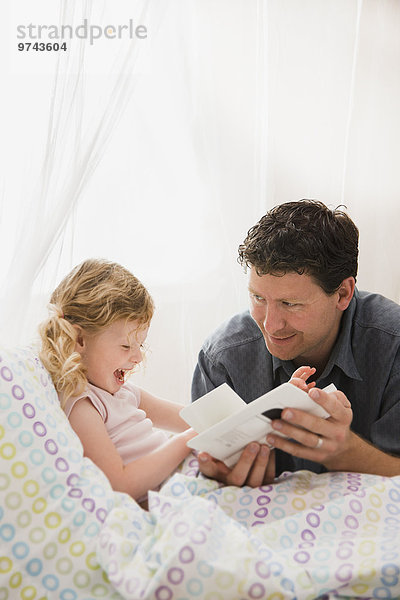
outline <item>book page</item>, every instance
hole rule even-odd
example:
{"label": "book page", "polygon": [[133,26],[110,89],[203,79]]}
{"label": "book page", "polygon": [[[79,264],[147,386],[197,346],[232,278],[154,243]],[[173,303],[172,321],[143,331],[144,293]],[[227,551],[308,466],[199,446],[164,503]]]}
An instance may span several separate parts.
{"label": "book page", "polygon": [[[188,442],[188,446],[199,451],[205,451],[214,457],[225,462],[231,468],[237,461],[244,447],[249,443],[253,441],[264,443],[267,434],[273,431],[277,435],[282,435],[271,428],[271,420],[279,418],[282,410],[287,407],[294,407],[326,419],[330,415],[309,397],[306,392],[289,383],[285,383],[248,404],[244,404],[242,410],[237,410],[239,404],[235,404],[236,412],[211,425],[208,429],[202,431],[194,438]],[[207,402],[213,400],[215,406],[217,395],[213,393],[219,390],[218,395],[224,392],[220,387],[207,394]],[[334,391],[335,387],[332,383],[325,391]],[[224,407],[225,411],[229,405],[229,399]],[[190,406],[196,405],[197,401]]]}
{"label": "book page", "polygon": [[229,416],[244,409],[248,405],[239,396],[236,392],[225,383],[224,383],[206,394],[191,404],[185,407],[180,411],[180,415],[196,432],[200,433]]}

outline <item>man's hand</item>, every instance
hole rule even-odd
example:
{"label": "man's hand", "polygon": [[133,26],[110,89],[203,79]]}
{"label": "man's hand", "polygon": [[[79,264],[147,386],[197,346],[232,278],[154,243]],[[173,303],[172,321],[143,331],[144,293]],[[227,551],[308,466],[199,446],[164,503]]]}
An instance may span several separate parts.
{"label": "man's hand", "polygon": [[216,459],[204,452],[199,453],[198,457],[200,470],[202,474],[212,479],[216,479],[226,485],[258,487],[273,482],[275,475],[275,453],[266,445],[261,445],[256,442],[251,442],[243,451],[239,460],[232,469],[228,468],[223,462]]}
{"label": "man's hand", "polygon": [[335,463],[340,464],[350,447],[353,435],[350,430],[353,415],[350,402],[342,392],[338,391],[331,393],[315,388],[309,391],[309,396],[330,414],[329,418],[323,419],[294,408],[287,408],[282,411],[281,419],[272,422],[273,429],[280,433],[285,434],[289,440],[270,433],[267,437],[268,444],[295,456],[324,464],[329,470],[336,470]]}

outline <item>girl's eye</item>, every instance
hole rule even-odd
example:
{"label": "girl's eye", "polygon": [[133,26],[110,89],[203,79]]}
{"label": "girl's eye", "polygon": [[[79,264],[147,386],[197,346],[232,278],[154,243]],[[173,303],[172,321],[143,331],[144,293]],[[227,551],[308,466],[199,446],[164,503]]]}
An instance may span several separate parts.
{"label": "girl's eye", "polygon": [[[132,348],[131,346],[127,345],[121,345],[121,347],[125,350],[131,350]],[[140,350],[144,350],[145,349],[145,345],[144,344],[140,344],[139,346]]]}

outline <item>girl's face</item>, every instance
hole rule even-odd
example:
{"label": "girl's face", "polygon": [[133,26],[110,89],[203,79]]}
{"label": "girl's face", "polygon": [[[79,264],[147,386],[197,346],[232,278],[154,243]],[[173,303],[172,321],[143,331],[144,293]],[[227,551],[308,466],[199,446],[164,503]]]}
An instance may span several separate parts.
{"label": "girl's face", "polygon": [[93,335],[88,334],[81,330],[77,343],[77,351],[81,354],[83,363],[87,370],[87,378],[90,383],[112,394],[118,391],[125,381],[125,373],[131,370],[142,361],[142,347],[148,332],[148,328],[139,327],[137,321],[127,321],[122,319],[115,322],[97,334]]}

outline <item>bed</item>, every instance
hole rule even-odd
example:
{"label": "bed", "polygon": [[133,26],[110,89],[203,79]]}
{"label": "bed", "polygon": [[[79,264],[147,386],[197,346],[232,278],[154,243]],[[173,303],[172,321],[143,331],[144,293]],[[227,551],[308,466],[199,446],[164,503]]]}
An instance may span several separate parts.
{"label": "bed", "polygon": [[197,598],[210,600],[255,599],[400,598],[400,477],[389,478],[355,473],[332,473],[317,475],[307,471],[283,474],[274,484],[255,489],[226,487],[198,475],[196,456],[190,456],[160,490],[149,494],[149,511],[145,511],[127,495],[113,491],[104,475],[83,453],[81,444],[59,406],[56,393],[48,375],[32,348],[0,349],[0,600],[44,600],[140,599],[147,598],[160,600]]}

